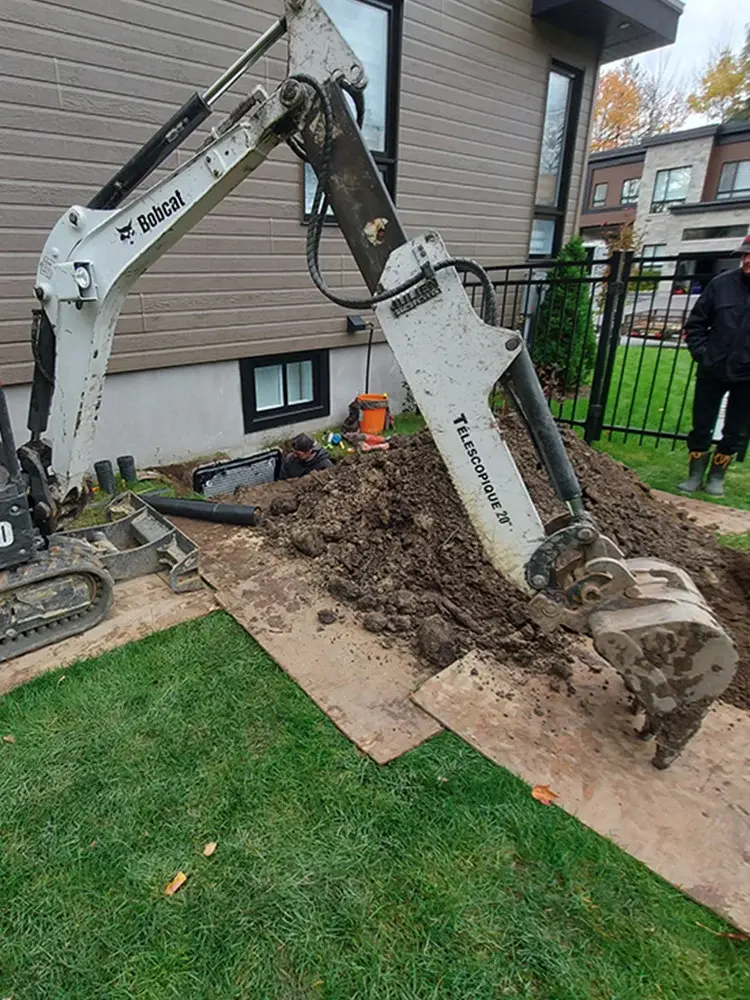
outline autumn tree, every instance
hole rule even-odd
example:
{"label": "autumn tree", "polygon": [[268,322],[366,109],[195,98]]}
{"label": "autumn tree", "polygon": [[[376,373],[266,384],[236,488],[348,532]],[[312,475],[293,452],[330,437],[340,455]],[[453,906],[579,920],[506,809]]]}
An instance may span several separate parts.
{"label": "autumn tree", "polygon": [[684,88],[673,72],[668,59],[663,57],[642,67],[633,60],[625,60],[619,68],[604,73],[601,77],[594,114],[592,149],[596,151],[637,144],[645,138],[677,129],[686,115],[686,104],[682,95]]}
{"label": "autumn tree", "polygon": [[605,73],[601,76],[594,115],[592,142],[592,150],[596,152],[632,144],[637,141],[642,111],[642,98],[637,64],[630,60],[626,60],[621,68]]}
{"label": "autumn tree", "polygon": [[742,50],[736,54],[729,46],[714,53],[704,68],[696,89],[688,98],[688,105],[691,111],[705,115],[713,122],[722,122],[750,116],[750,24],[746,29],[746,42]]}

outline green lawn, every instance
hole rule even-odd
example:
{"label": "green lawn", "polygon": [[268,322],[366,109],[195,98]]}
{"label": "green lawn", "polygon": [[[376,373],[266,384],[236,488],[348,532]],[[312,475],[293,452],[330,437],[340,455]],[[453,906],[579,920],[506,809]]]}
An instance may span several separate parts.
{"label": "green lawn", "polygon": [[[627,346],[620,346],[616,355],[608,403],[605,410],[605,424],[672,433],[688,433],[691,425],[694,365],[687,350],[643,345],[637,341]],[[586,396],[552,405],[554,416],[568,419],[585,420],[588,413],[589,401]],[[612,441],[639,441],[641,436],[612,432]],[[685,386],[690,386],[686,397]]]}
{"label": "green lawn", "polygon": [[[662,441],[657,444],[646,439],[641,447],[636,439],[630,438],[627,443],[616,440],[611,440],[605,435],[594,447],[607,453],[636,471],[642,480],[654,488],[680,495],[676,485],[685,479],[688,471],[688,454],[685,446],[678,442],[673,450],[672,442]],[[745,462],[733,464],[727,473],[725,484],[725,499],[713,498],[703,492],[692,494],[694,498],[736,508],[750,510],[750,453]]]}
{"label": "green lawn", "polygon": [[719,541],[723,546],[743,552],[750,552],[750,532],[738,534],[727,534],[720,537]]}
{"label": "green lawn", "polygon": [[[713,935],[726,930],[718,920],[562,811],[533,801],[527,787],[447,733],[384,768],[363,757],[228,616],[215,614],[86,663],[44,676],[0,700],[0,734],[16,738],[0,745],[0,996],[23,1000],[314,1000],[499,1000],[733,1000],[750,995],[749,945]],[[163,888],[180,869],[190,877],[178,894],[167,899]],[[207,840],[220,845],[211,859],[200,854]]]}

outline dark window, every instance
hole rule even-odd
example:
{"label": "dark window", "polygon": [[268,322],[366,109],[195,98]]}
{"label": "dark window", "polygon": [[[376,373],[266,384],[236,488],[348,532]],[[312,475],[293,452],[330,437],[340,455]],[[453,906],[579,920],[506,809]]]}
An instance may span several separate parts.
{"label": "dark window", "polygon": [[535,212],[529,251],[531,256],[552,256],[557,253],[562,242],[572,163],[579,116],[583,73],[554,62],[549,75],[541,150],[538,171]]}
{"label": "dark window", "polygon": [[[320,0],[320,3],[362,63],[369,79],[365,92],[365,116],[362,131],[365,142],[379,168],[391,196],[395,199],[396,187],[396,167],[401,30],[401,0]],[[310,164],[305,164],[303,172],[303,200],[304,220],[308,220],[316,186],[316,175]],[[327,215],[333,222],[333,213],[329,206]],[[348,99],[352,110],[354,104]]]}
{"label": "dark window", "polygon": [[656,175],[651,211],[657,213],[668,211],[670,206],[685,203],[688,194],[692,171],[690,166],[676,168],[658,171]]}
{"label": "dark window", "polygon": [[593,207],[601,207],[606,204],[608,191],[608,183],[597,183],[593,191],[592,204]]}
{"label": "dark window", "polygon": [[688,228],[683,231],[683,240],[688,241],[737,238],[741,239],[748,234],[748,227],[744,225],[720,226],[697,228]]}
{"label": "dark window", "polygon": [[628,179],[623,182],[620,201],[622,205],[626,205],[637,204],[639,195],[640,182],[639,178]]}
{"label": "dark window", "polygon": [[717,193],[717,200],[740,198],[750,198],[750,160],[730,163],[726,163],[723,167]]}
{"label": "dark window", "polygon": [[240,363],[241,387],[245,434],[268,428],[327,415],[330,411],[329,380],[329,350],[320,350],[300,353],[242,359]]}

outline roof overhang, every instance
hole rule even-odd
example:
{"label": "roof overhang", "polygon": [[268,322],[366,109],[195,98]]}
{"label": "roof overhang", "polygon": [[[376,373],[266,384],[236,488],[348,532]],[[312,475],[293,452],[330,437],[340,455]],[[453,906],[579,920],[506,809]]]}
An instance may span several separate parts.
{"label": "roof overhang", "polygon": [[679,0],[533,0],[532,16],[571,33],[597,42],[602,52],[602,61],[606,63],[668,45],[675,41],[680,17],[684,6]]}

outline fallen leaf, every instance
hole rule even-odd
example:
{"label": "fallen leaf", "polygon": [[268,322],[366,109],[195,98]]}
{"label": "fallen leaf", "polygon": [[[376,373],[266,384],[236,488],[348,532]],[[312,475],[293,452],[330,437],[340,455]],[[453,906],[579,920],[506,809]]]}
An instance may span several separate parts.
{"label": "fallen leaf", "polygon": [[97,840],[93,840],[90,845],[90,848],[96,848],[97,846]]}
{"label": "fallen leaf", "polygon": [[531,794],[534,799],[545,805],[550,805],[559,796],[547,786],[541,785],[537,785],[532,788]]}
{"label": "fallen leaf", "polygon": [[325,981],[322,979],[320,979],[312,983],[312,988],[319,988],[323,986]]}
{"label": "fallen leaf", "polygon": [[205,857],[209,857],[214,854],[218,846],[217,842],[208,842],[203,848],[202,852]]}
{"label": "fallen leaf", "polygon": [[178,872],[178,874],[170,881],[165,890],[165,894],[168,896],[175,894],[185,883],[188,877],[182,872]]}
{"label": "fallen leaf", "polygon": [[750,934],[726,932],[717,932],[699,922],[695,921],[697,925],[717,937],[727,939],[747,942],[750,941]]}
{"label": "fallen leaf", "polygon": [[16,744],[16,738],[11,734],[7,734],[2,737],[3,741],[9,744]]}

